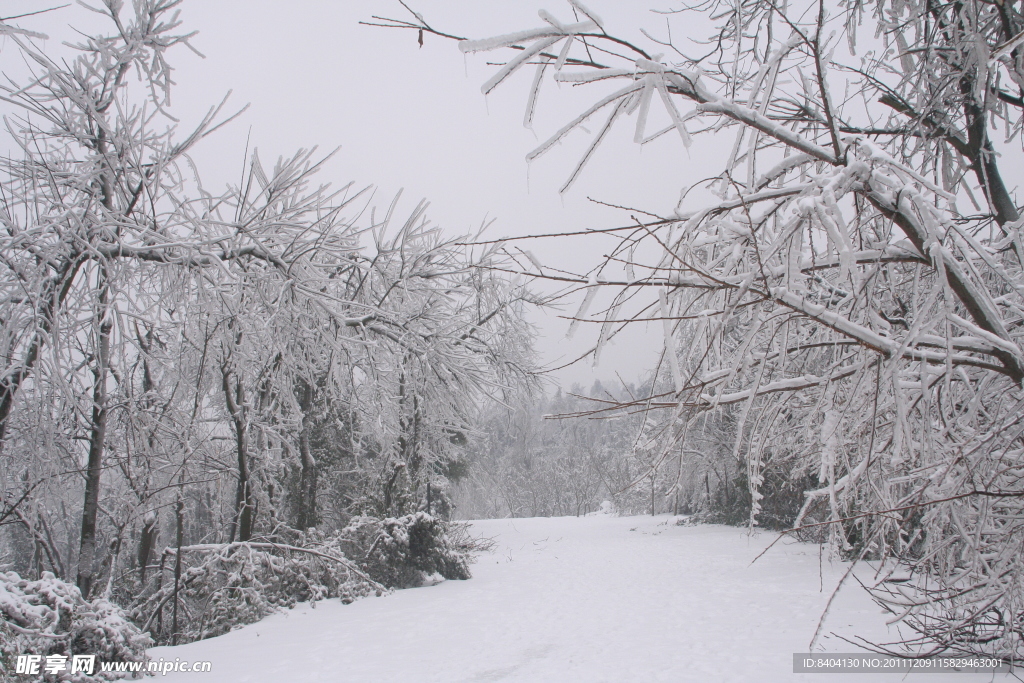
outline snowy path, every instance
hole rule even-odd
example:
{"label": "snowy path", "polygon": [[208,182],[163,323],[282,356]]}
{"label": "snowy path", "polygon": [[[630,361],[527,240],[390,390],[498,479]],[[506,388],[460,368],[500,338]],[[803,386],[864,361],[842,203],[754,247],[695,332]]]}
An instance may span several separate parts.
{"label": "snowy path", "polygon": [[[792,653],[805,652],[831,590],[846,568],[825,562],[820,574],[817,547],[780,543],[751,567],[750,562],[774,537],[774,533],[750,537],[742,530],[715,526],[679,528],[668,518],[598,516],[585,518],[490,520],[473,523],[477,534],[497,537],[497,549],[474,564],[474,578],[362,600],[346,607],[335,601],[302,606],[220,637],[173,648],[154,648],[153,658],[212,661],[212,673],[177,673],[158,678],[169,682],[223,683],[550,681],[554,682],[695,681],[813,681],[886,683],[905,679],[900,674],[792,674]],[[839,594],[824,631],[886,639],[883,613],[855,586]],[[911,675],[914,682],[1010,680],[1005,677],[950,673]],[[850,652],[855,648],[832,637],[822,642],[830,652]]]}

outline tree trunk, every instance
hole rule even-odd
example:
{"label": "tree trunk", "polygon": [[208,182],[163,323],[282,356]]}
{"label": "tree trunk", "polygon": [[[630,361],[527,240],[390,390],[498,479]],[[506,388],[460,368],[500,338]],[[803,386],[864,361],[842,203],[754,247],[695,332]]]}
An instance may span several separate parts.
{"label": "tree trunk", "polygon": [[655,480],[652,472],[651,481],[651,500],[650,505],[651,513],[650,511],[651,516],[655,516]]}
{"label": "tree trunk", "polygon": [[965,76],[961,79],[960,86],[965,98],[964,110],[967,123],[968,145],[971,155],[971,166],[985,195],[997,223],[1001,226],[1019,219],[1019,213],[1002,179],[997,162],[997,156],[989,137],[986,113],[973,98],[975,78]]}
{"label": "tree trunk", "polygon": [[158,517],[154,511],[148,511],[144,517],[144,524],[141,531],[138,552],[138,562],[140,570],[140,583],[144,586],[146,578],[147,566],[156,543]]}
{"label": "tree trunk", "polygon": [[383,493],[383,509],[382,514],[386,516],[390,515],[393,502],[393,493],[401,472],[405,469],[405,465],[402,461],[394,464],[392,473],[385,485]]}
{"label": "tree trunk", "polygon": [[179,591],[181,578],[182,562],[183,530],[183,520],[184,502],[181,488],[179,487],[175,508],[176,530],[176,545],[174,579],[174,600],[172,616],[172,645],[178,645],[179,625],[178,617],[179,603]]}
{"label": "tree trunk", "polygon": [[[399,376],[399,394],[398,398],[399,410],[399,456],[406,465],[412,487],[418,490],[419,474],[422,463],[422,456],[420,446],[420,433],[421,415],[416,386],[408,387],[408,379],[404,370]],[[409,404],[410,393],[412,406],[410,411]],[[407,362],[408,356],[403,362]]]}
{"label": "tree trunk", "polygon": [[109,365],[110,341],[112,325],[109,303],[109,292],[105,269],[101,267],[99,274],[100,282],[99,307],[97,315],[99,325],[95,363],[93,370],[94,378],[93,401],[91,420],[91,428],[81,531],[77,583],[83,597],[88,599],[95,576],[97,522],[107,420],[107,392],[106,388]]}
{"label": "tree trunk", "polygon": [[38,323],[38,329],[23,358],[19,363],[9,363],[0,382],[0,451],[2,451],[9,417],[19,390],[22,384],[32,373],[41,351],[50,335],[57,313],[67,296],[79,270],[85,259],[75,251],[65,260],[45,286],[35,316]]}
{"label": "tree trunk", "polygon": [[252,534],[254,511],[249,470],[249,458],[248,433],[245,413],[245,393],[242,381],[231,369],[229,360],[222,363],[222,384],[227,408],[235,430],[238,474],[236,497],[235,514],[231,525],[230,542],[234,541],[236,537],[240,541],[249,541]]}
{"label": "tree trunk", "polygon": [[297,508],[297,528],[303,530],[313,527],[318,523],[316,498],[317,490],[317,477],[316,462],[311,453],[310,440],[310,433],[312,425],[313,389],[306,381],[299,379],[297,389],[298,401],[302,414],[302,423],[299,436],[299,449],[301,469],[300,475],[299,498]]}

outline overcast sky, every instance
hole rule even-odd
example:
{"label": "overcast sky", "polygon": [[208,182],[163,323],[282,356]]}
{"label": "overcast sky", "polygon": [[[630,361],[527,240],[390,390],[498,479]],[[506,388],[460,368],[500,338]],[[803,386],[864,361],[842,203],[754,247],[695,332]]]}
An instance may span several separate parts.
{"label": "overcast sky", "polygon": [[[564,196],[558,193],[590,138],[581,131],[528,167],[525,155],[600,96],[594,87],[581,92],[549,83],[541,93],[533,132],[521,125],[533,68],[523,70],[486,98],[479,89],[496,68],[486,63],[499,53],[463,56],[455,42],[427,35],[421,49],[413,32],[361,26],[374,15],[409,18],[398,1],[338,2],[334,0],[185,0],[181,7],[184,29],[200,31],[193,41],[205,60],[179,49],[171,60],[177,76],[172,109],[186,127],[232,90],[228,110],[251,106],[241,117],[206,141],[194,156],[207,187],[219,187],[240,177],[247,141],[267,163],[313,145],[325,154],[338,148],[322,179],[338,186],[350,181],[377,186],[377,202],[386,205],[400,188],[408,209],[422,197],[431,202],[430,219],[453,235],[475,231],[485,220],[496,219],[488,234],[497,237],[608,227],[629,223],[629,214],[593,205],[587,197],[667,215],[675,205],[681,188],[705,175],[707,159],[685,151],[677,137],[668,136],[642,149],[632,143],[632,126],[628,123],[614,130],[572,189]],[[411,4],[437,29],[475,39],[540,26],[537,9],[546,9],[566,21],[574,19],[568,3],[552,0],[412,0]],[[608,348],[595,370],[589,360],[554,375],[566,387],[575,382],[589,386],[595,378],[635,380],[654,363],[661,346],[661,327],[641,325]],[[542,337],[537,343],[545,364],[556,365],[592,345],[598,328],[580,330],[570,343],[564,337],[569,324],[554,313],[533,315]],[[542,241],[529,247],[543,263],[585,272],[612,244],[605,238]],[[588,3],[614,31],[640,39],[639,26],[664,34],[665,19],[628,2],[592,0]],[[87,12],[73,5],[53,13],[18,21],[19,25],[63,38],[69,23],[88,29]],[[5,17],[40,3],[6,1]],[[574,311],[580,295],[568,304]]]}

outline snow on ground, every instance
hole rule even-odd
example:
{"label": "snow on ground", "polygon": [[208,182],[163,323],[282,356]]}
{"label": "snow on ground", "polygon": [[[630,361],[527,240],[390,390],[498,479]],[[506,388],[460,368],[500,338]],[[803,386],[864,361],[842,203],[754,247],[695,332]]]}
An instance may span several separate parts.
{"label": "snow on ground", "polygon": [[[182,646],[154,648],[149,654],[155,659],[213,662],[211,673],[174,673],[157,677],[168,683],[214,681],[227,683],[552,681],[559,682],[691,681],[885,683],[908,678],[902,674],[792,674],[792,653],[806,652],[822,611],[847,566],[821,559],[817,546],[785,541],[778,544],[751,566],[751,562],[776,536],[720,526],[681,527],[668,517],[597,517],[488,520],[473,523],[475,534],[496,538],[497,548],[473,565],[474,578],[365,599],[346,606],[337,601],[304,604],[223,636]],[[882,612],[856,584],[843,588],[828,615],[824,633],[892,640]],[[908,680],[920,683],[1013,680],[1006,676],[952,673],[913,675]],[[851,652],[857,649],[831,635],[822,642],[829,652]]]}

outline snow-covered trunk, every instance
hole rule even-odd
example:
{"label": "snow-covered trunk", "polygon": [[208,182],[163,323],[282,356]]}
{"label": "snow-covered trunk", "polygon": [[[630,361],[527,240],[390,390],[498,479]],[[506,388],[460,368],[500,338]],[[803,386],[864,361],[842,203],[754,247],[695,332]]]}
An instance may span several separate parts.
{"label": "snow-covered trunk", "polygon": [[[1015,203],[1004,183],[998,162],[999,158],[991,142],[988,127],[988,113],[983,105],[977,101],[976,94],[981,85],[984,89],[988,84],[979,83],[979,72],[983,67],[979,65],[966,69],[959,81],[959,87],[964,100],[963,104],[967,142],[967,154],[979,185],[983,190],[995,220],[1001,226],[1018,220],[1020,216]],[[1010,40],[1014,36],[1008,35],[1005,39]],[[965,40],[972,38],[964,35]]]}
{"label": "snow-covered trunk", "polygon": [[418,487],[423,461],[423,447],[421,433],[422,417],[416,383],[411,367],[410,359],[407,354],[403,362],[407,369],[402,369],[399,379],[398,409],[399,413],[398,428],[398,452],[400,460],[405,463],[411,486],[414,490]]}
{"label": "snow-covered trunk", "polygon": [[157,538],[158,529],[157,524],[158,520],[157,513],[150,511],[145,514],[143,521],[143,526],[140,533],[139,543],[137,551],[137,559],[140,575],[139,581],[141,585],[145,586],[148,565],[153,553]]}
{"label": "snow-covered trunk", "polygon": [[310,434],[313,424],[313,408],[314,392],[312,386],[304,380],[300,379],[297,384],[296,392],[301,413],[301,423],[299,435],[300,475],[299,496],[296,514],[296,528],[304,530],[317,525],[317,475],[316,462],[311,451]]}
{"label": "snow-covered trunk", "polygon": [[110,294],[106,266],[101,266],[98,275],[99,295],[98,299],[96,348],[93,370],[94,379],[88,456],[86,466],[85,489],[81,529],[77,584],[84,598],[88,599],[94,583],[97,545],[97,523],[108,415],[108,398],[107,389],[110,355],[110,340],[113,322],[109,298]]}
{"label": "snow-covered trunk", "polygon": [[235,434],[235,445],[237,468],[237,478],[234,513],[230,529],[229,540],[248,541],[252,535],[254,516],[254,501],[252,492],[249,468],[249,433],[246,412],[246,396],[243,381],[233,368],[230,360],[226,359],[221,365],[222,385],[225,402]]}
{"label": "snow-covered trunk", "polygon": [[180,599],[179,594],[181,586],[182,566],[182,548],[184,544],[184,504],[182,488],[179,486],[176,503],[175,502],[176,544],[174,575],[174,586],[172,616],[172,644],[177,644],[179,636],[179,611]]}
{"label": "snow-covered trunk", "polygon": [[9,419],[22,384],[33,372],[42,350],[48,340],[56,315],[72,288],[78,273],[86,259],[80,253],[75,253],[60,262],[51,278],[45,285],[34,317],[38,322],[38,327],[23,357],[8,360],[0,384],[0,454],[2,454],[7,433]]}

